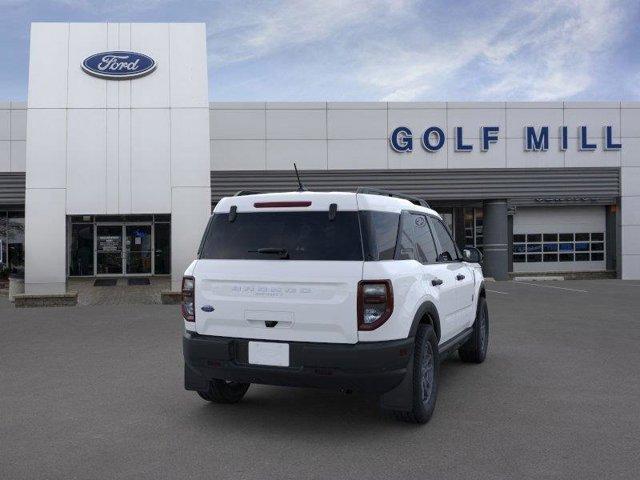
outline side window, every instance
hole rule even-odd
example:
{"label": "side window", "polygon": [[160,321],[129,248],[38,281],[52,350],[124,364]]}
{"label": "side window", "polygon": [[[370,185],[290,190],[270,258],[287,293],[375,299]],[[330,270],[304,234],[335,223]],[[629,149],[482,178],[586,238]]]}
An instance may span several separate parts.
{"label": "side window", "polygon": [[414,246],[415,243],[414,238],[413,215],[408,212],[403,212],[401,216],[401,224],[398,239],[395,258],[398,260],[410,260],[417,259]]}
{"label": "side window", "polygon": [[369,261],[390,260],[394,259],[398,230],[398,226],[400,215],[397,213],[373,211],[359,211],[363,237],[365,256],[365,260]]}
{"label": "side window", "polygon": [[415,235],[416,255],[416,259],[422,263],[435,263],[437,255],[436,246],[427,219],[425,215],[413,214],[412,217]]}
{"label": "side window", "polygon": [[457,249],[448,230],[440,220],[436,218],[431,218],[431,222],[435,236],[438,240],[440,247],[438,254],[438,262],[447,262],[459,260]]}

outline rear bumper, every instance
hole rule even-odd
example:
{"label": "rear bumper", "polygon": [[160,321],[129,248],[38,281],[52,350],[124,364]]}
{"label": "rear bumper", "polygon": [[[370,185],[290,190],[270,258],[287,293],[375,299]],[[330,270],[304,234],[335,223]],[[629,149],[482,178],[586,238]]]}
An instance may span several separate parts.
{"label": "rear bumper", "polygon": [[318,343],[290,342],[290,367],[257,366],[248,363],[248,339],[205,336],[186,331],[183,338],[183,349],[185,364],[185,389],[190,390],[207,390],[210,380],[219,379],[239,382],[286,386],[316,387],[381,393],[389,391],[398,385],[405,375],[413,350],[413,338],[392,341],[359,343],[351,345]]}

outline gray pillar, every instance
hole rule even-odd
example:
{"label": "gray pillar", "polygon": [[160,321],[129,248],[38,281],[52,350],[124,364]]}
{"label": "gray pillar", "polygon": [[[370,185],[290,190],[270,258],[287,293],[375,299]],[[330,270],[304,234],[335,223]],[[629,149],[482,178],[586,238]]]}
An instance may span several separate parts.
{"label": "gray pillar", "polygon": [[508,227],[507,204],[507,200],[492,200],[484,202],[483,238],[484,254],[485,256],[483,266],[485,276],[492,277],[496,280],[508,280],[508,274],[509,257],[508,246]]}
{"label": "gray pillar", "polygon": [[617,258],[616,233],[617,229],[616,218],[616,210],[615,206],[605,206],[606,214],[606,232],[605,236],[606,246],[606,270],[611,271],[617,271]]}
{"label": "gray pillar", "polygon": [[461,251],[465,246],[465,235],[464,220],[463,207],[456,207],[453,209],[454,217],[454,235],[457,245]]}

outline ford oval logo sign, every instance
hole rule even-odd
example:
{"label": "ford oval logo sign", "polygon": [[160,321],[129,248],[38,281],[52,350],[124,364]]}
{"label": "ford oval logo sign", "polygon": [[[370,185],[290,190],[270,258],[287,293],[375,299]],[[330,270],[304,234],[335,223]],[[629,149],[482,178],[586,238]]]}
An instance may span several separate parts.
{"label": "ford oval logo sign", "polygon": [[156,62],[150,57],[146,55],[134,52],[122,51],[112,51],[94,54],[88,57],[82,62],[82,67],[85,72],[96,77],[107,79],[128,79],[137,78],[151,73],[156,67]]}

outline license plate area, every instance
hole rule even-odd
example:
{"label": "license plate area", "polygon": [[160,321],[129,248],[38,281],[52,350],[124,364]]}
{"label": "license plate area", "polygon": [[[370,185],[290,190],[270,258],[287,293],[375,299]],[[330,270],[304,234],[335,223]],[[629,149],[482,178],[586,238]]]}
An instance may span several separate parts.
{"label": "license plate area", "polygon": [[285,367],[290,367],[290,349],[288,343],[270,342],[264,342],[248,341],[248,364]]}

